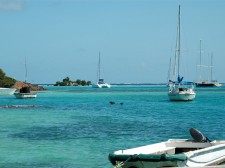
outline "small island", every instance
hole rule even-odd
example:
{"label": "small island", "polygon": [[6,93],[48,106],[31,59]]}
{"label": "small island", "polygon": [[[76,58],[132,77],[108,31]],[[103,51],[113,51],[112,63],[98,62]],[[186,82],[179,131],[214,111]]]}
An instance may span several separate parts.
{"label": "small island", "polygon": [[87,86],[91,85],[91,81],[87,81],[79,79],[78,79],[75,81],[70,80],[70,79],[71,78],[67,77],[63,79],[61,83],[61,81],[57,81],[54,85],[55,86]]}
{"label": "small island", "polygon": [[18,90],[20,90],[22,87],[27,86],[31,89],[30,90],[34,91],[38,91],[45,90],[43,87],[35,85],[25,82],[18,81],[15,79],[11,77],[6,76],[6,74],[0,67],[0,87],[7,88],[14,88]]}

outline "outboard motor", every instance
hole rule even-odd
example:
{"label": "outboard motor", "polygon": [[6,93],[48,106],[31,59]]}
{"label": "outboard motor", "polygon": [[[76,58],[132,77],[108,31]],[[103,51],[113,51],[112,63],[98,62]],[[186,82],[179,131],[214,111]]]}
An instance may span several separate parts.
{"label": "outboard motor", "polygon": [[200,131],[194,128],[190,128],[189,132],[190,132],[191,135],[195,142],[211,142],[208,138],[203,135]]}

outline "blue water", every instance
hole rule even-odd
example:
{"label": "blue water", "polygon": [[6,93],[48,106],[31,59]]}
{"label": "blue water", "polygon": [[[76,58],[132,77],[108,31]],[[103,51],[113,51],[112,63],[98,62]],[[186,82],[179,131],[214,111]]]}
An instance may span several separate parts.
{"label": "blue water", "polygon": [[[195,101],[185,102],[172,102],[168,100],[167,93],[167,88],[164,86],[114,86],[109,89],[94,89],[90,87],[46,87],[48,91],[38,92],[38,97],[35,99],[24,100],[16,99],[12,96],[0,96],[0,167],[7,168],[40,168],[113,168],[108,160],[108,153],[120,149],[125,149],[162,141],[173,138],[184,138],[191,139],[189,132],[189,128],[194,127],[198,129],[202,132],[210,139],[225,139],[225,128],[223,124],[225,117],[225,87],[215,88],[203,88],[195,90],[197,95]],[[2,108],[6,106],[17,105],[17,108]],[[116,103],[111,106],[110,101]]]}

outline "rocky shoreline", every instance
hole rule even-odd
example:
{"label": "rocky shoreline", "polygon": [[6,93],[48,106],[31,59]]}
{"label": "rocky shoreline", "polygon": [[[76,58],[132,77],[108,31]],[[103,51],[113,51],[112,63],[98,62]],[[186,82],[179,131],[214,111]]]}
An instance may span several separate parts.
{"label": "rocky shoreline", "polygon": [[32,84],[19,81],[16,81],[16,82],[12,88],[14,88],[18,90],[19,90],[23,87],[28,86],[29,87],[31,91],[41,91],[46,90],[44,87],[35,85]]}

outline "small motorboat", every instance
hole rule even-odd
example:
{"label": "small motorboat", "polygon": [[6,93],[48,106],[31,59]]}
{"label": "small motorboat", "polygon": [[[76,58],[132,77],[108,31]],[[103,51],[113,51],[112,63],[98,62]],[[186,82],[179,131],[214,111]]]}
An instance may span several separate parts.
{"label": "small motorboat", "polygon": [[134,148],[130,149],[123,150],[119,150],[109,154],[109,159],[112,164],[115,168],[147,168],[170,167],[196,167],[209,166],[223,164],[225,161],[225,140],[215,140],[211,141],[195,128],[190,128],[190,133],[194,140],[180,139],[170,139],[167,141]]}

